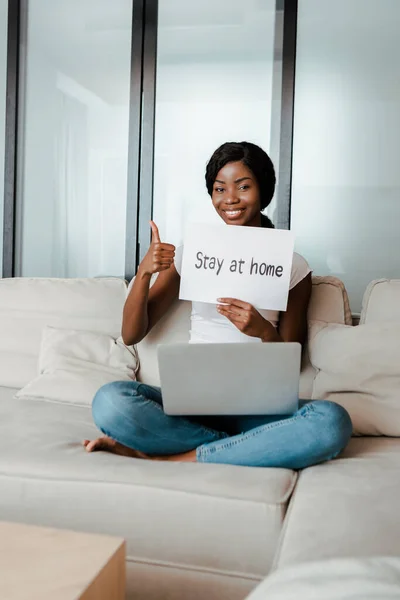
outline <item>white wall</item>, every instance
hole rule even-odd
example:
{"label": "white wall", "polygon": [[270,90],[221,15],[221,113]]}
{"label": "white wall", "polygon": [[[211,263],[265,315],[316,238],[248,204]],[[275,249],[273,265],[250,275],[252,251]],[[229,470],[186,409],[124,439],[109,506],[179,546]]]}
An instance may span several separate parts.
{"label": "white wall", "polygon": [[300,0],[299,4],[292,210],[292,225],[297,237],[297,249],[307,257],[316,274],[333,274],[342,278],[349,292],[352,310],[359,313],[364,289],[370,280],[382,277],[400,277],[398,224],[400,220],[400,68],[398,62],[398,24],[400,20],[400,1],[392,0]]}

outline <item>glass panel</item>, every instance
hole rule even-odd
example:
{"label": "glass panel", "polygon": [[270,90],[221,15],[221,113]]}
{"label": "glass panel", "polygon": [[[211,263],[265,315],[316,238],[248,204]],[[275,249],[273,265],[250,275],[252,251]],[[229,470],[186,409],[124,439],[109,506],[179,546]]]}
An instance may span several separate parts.
{"label": "glass panel", "polygon": [[399,157],[400,116],[400,69],[398,61],[398,24],[400,20],[400,2],[393,0],[300,0],[298,29],[292,212],[292,228],[296,233],[298,250],[307,257],[316,274],[334,274],[343,280],[349,292],[352,310],[359,313],[365,287],[370,280],[382,277],[399,277],[400,238],[397,231],[400,218],[400,180]]}
{"label": "glass panel", "polygon": [[28,0],[27,12],[25,61],[22,80],[24,104],[21,111],[20,121],[23,138],[19,145],[22,150],[19,160],[20,170],[17,234],[17,271],[24,276],[82,277],[124,274],[130,72],[132,0],[113,2],[106,0]]}
{"label": "glass panel", "polygon": [[157,91],[155,143],[154,217],[163,239],[176,244],[181,243],[183,227],[186,220],[206,222],[217,219],[206,191],[204,179],[205,166],[213,151],[225,141],[252,141],[269,151],[270,139],[275,14],[275,0],[266,0],[244,3],[240,0],[205,0],[196,3],[185,0],[159,0]]}
{"label": "glass panel", "polygon": [[6,103],[6,78],[7,56],[7,28],[8,6],[8,0],[0,0],[0,278],[2,274],[3,240],[3,220],[4,198],[4,171],[5,149],[5,125]]}

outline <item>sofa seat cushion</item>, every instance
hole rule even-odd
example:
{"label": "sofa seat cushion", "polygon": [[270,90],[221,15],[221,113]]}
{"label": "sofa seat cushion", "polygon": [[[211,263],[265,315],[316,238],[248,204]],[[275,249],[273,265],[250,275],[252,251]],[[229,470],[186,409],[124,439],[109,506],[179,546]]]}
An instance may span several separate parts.
{"label": "sofa seat cushion", "polygon": [[274,556],[288,502],[296,481],[296,474],[290,470],[246,468],[236,466],[154,462],[137,460],[104,453],[87,454],[80,443],[84,439],[99,435],[92,422],[90,408],[50,402],[12,399],[16,390],[0,389],[0,519],[117,535],[126,538],[129,558],[144,562],[192,567],[218,573],[241,574],[259,579],[268,573]]}
{"label": "sofa seat cushion", "polygon": [[377,555],[400,556],[400,520],[398,516],[398,499],[400,495],[400,439],[364,437],[352,439],[339,459],[307,469],[301,473],[288,512],[284,531],[274,567],[280,568],[301,562],[340,557],[369,557]]}
{"label": "sofa seat cushion", "polygon": [[301,564],[280,570],[269,577],[249,596],[248,600],[339,600],[392,600],[400,597],[400,559],[392,557],[379,557],[363,558],[355,558],[335,559]]}

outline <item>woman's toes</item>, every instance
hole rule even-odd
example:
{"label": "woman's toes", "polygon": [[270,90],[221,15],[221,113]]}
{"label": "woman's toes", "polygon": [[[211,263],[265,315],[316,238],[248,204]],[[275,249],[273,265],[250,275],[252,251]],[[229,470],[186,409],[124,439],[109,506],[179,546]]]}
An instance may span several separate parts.
{"label": "woman's toes", "polygon": [[85,445],[87,452],[92,452],[94,451],[103,449],[105,445],[103,442],[102,438],[101,438],[94,440],[90,441],[86,444]]}
{"label": "woman's toes", "polygon": [[87,452],[91,452],[92,451],[94,447],[95,441],[88,441],[88,443],[84,445]]}

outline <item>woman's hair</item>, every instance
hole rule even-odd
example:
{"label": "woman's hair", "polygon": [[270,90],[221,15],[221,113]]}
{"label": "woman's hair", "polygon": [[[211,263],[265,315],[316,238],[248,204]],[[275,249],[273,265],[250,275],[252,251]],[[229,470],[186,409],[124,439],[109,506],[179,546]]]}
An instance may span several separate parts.
{"label": "woman's hair", "polygon": [[[249,142],[227,142],[222,145],[216,150],[207,164],[205,177],[207,190],[210,196],[212,196],[213,188],[218,172],[228,163],[241,161],[246,167],[252,171],[257,181],[260,191],[260,206],[263,211],[270,203],[274,194],[276,182],[275,170],[272,162],[267,153],[258,146]],[[261,214],[261,221],[262,227],[273,228],[274,226],[269,218],[265,215]]]}

